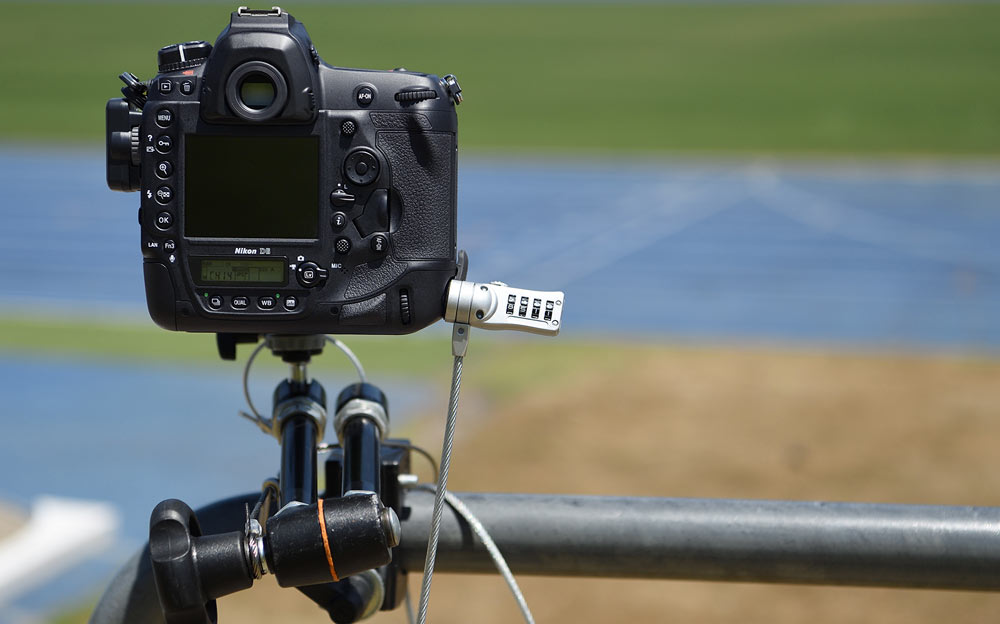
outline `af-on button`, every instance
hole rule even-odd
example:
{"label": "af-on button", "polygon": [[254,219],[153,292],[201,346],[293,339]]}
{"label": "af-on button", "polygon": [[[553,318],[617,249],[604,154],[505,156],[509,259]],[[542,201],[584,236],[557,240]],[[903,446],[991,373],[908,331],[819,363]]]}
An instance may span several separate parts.
{"label": "af-on button", "polygon": [[356,90],[356,101],[359,107],[368,107],[374,101],[375,93],[371,87],[367,86],[362,86]]}
{"label": "af-on button", "polygon": [[370,242],[370,247],[373,252],[377,254],[381,254],[385,253],[388,247],[388,241],[387,237],[381,234],[374,235]]}

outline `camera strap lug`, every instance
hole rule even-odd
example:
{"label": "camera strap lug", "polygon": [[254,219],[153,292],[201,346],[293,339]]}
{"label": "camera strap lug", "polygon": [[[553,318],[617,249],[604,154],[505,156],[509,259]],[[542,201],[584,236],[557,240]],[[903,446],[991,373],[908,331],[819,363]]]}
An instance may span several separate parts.
{"label": "camera strap lug", "polygon": [[144,106],[147,100],[148,83],[139,80],[135,75],[130,72],[124,72],[118,76],[124,82],[126,86],[122,87],[121,91],[125,99],[136,108],[141,110]]}
{"label": "camera strap lug", "polygon": [[456,106],[461,104],[463,100],[462,90],[456,78],[453,74],[445,75],[442,80],[444,86],[449,95],[454,102]]}

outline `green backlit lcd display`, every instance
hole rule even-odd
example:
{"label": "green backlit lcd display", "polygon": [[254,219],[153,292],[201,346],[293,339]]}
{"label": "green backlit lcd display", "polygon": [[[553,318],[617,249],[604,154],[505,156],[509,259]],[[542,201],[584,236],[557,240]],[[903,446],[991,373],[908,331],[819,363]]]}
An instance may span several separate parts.
{"label": "green backlit lcd display", "polygon": [[199,283],[208,284],[220,284],[224,283],[237,284],[283,284],[285,280],[285,261],[281,259],[256,259],[224,258],[216,259],[202,258],[200,262],[200,268]]}

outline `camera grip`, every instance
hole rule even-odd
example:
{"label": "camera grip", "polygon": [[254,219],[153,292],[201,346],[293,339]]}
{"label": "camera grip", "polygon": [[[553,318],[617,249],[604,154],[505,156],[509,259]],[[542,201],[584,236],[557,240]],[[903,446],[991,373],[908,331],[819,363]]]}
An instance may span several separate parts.
{"label": "camera grip", "polygon": [[455,249],[456,157],[454,133],[379,131],[375,144],[389,161],[393,186],[401,200],[401,215],[392,235],[395,254],[400,260],[449,260],[454,258]]}

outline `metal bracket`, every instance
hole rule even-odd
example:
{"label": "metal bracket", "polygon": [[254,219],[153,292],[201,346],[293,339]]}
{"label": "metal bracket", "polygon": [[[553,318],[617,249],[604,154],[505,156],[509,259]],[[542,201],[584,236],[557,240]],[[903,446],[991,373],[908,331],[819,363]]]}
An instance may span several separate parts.
{"label": "metal bracket", "polygon": [[465,357],[468,348],[469,336],[471,328],[468,324],[455,322],[453,326],[452,341],[452,352],[454,357]]}

